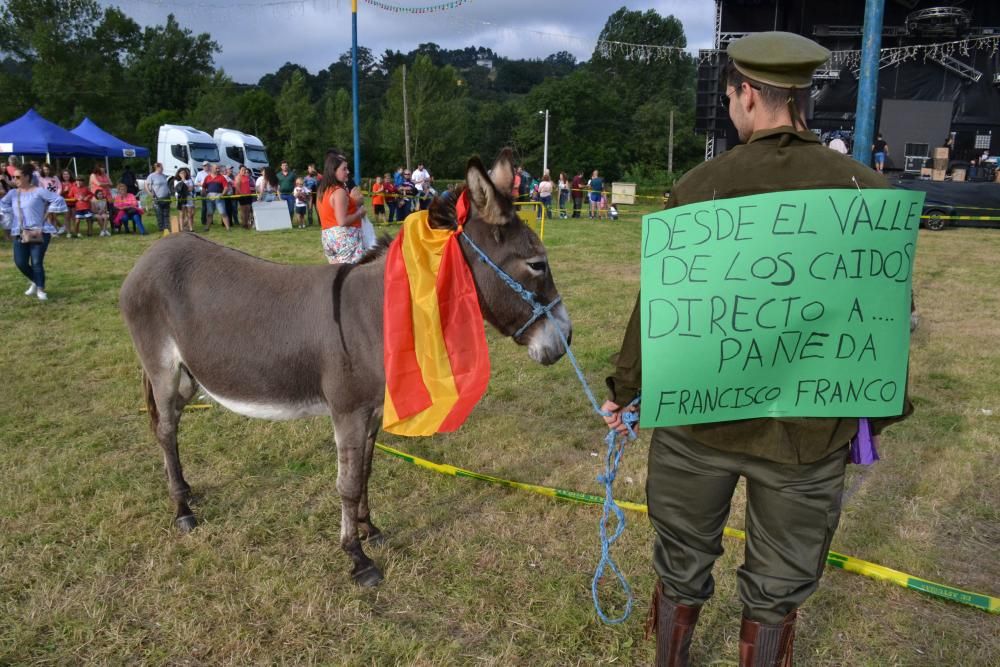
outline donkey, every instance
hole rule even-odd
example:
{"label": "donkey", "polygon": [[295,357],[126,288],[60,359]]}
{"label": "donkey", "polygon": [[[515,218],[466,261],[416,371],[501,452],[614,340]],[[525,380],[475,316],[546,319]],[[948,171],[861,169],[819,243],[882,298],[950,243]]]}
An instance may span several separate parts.
{"label": "donkey", "polygon": [[[169,495],[176,507],[175,523],[181,532],[191,531],[198,524],[188,504],[190,489],[182,473],[176,434],[183,408],[200,389],[223,406],[242,415],[270,419],[288,419],[328,414],[332,417],[338,460],[337,488],[342,506],[340,545],[353,562],[352,579],[361,586],[375,586],[384,576],[362,548],[362,541],[382,537],[370,516],[368,488],[375,439],[382,420],[385,380],[383,361],[383,293],[387,243],[385,239],[356,265],[289,266],[263,260],[190,234],[173,235],[159,241],[137,261],[121,288],[120,307],[142,366],[145,397],[152,429],[163,451]],[[471,208],[463,231],[500,267],[547,304],[559,298],[542,241],[517,217],[510,196],[514,176],[510,151],[505,148],[488,174],[479,158],[469,159],[466,176]],[[552,364],[565,353],[563,341],[571,338],[571,323],[562,303],[519,333],[533,311],[463,242],[463,254],[471,269],[484,319],[506,336],[527,347],[529,356],[538,363]],[[428,219],[433,227],[456,229],[455,205],[439,198],[432,203]]]}

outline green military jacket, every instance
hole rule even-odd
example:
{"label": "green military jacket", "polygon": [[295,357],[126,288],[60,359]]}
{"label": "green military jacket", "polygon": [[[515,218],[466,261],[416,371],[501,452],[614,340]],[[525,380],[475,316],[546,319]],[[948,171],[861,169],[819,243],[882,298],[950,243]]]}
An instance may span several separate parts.
{"label": "green military jacket", "polygon": [[[815,134],[785,126],[754,133],[746,144],[738,146],[688,172],[675,186],[669,199],[668,208],[705,201],[778,191],[829,188],[889,188],[884,177],[856,161],[821,144]],[[671,427],[685,437],[717,449],[750,455],[781,463],[811,463],[846,445],[857,432],[857,418],[760,418],[678,427]],[[616,370],[607,380],[613,401],[622,406],[634,399],[641,390],[640,307],[637,297],[620,350],[615,360]],[[913,411],[907,397],[903,414],[898,417],[871,419],[872,431],[877,434],[887,425],[905,418]]]}

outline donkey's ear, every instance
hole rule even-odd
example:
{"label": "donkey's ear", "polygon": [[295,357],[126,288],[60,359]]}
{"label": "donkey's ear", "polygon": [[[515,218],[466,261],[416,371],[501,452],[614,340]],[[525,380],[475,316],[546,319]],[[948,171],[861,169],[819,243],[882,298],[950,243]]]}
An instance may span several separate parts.
{"label": "donkey's ear", "polygon": [[497,189],[503,192],[511,192],[514,181],[513,154],[510,147],[505,147],[501,151],[496,160],[490,173],[493,182]]}
{"label": "donkey's ear", "polygon": [[498,200],[499,194],[480,159],[472,156],[467,165],[467,183],[469,195],[480,217],[490,224],[502,225],[508,221],[502,213]]}

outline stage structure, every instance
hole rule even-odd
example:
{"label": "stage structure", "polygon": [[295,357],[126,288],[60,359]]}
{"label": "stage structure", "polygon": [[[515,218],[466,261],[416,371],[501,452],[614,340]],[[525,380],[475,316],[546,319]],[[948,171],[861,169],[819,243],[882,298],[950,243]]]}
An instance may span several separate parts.
{"label": "stage structure", "polygon": [[[1000,154],[1000,0],[885,0],[880,63],[876,127],[890,146],[889,168],[916,173],[929,166],[935,149],[952,140],[950,159],[955,162],[978,160],[985,152],[992,156]],[[725,49],[730,42],[749,33],[780,29],[810,37],[833,52],[831,60],[814,74],[810,108],[805,111],[810,127],[826,138],[836,131],[850,141],[853,134],[865,6],[865,0],[847,0],[827,3],[804,0],[716,0],[715,48],[699,51],[696,130],[706,135],[706,160],[716,156],[739,141],[734,128],[718,102],[718,94],[724,90]]]}

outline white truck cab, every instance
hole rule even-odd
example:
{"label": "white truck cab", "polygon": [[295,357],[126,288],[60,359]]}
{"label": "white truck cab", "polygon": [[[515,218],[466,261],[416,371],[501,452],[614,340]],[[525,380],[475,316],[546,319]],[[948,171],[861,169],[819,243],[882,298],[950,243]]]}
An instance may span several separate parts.
{"label": "white truck cab", "polygon": [[189,168],[192,178],[197,174],[203,162],[220,163],[220,155],[218,147],[211,135],[189,126],[173,125],[162,125],[159,129],[157,148],[157,161],[163,164],[165,175],[172,178],[181,167]]}
{"label": "white truck cab", "polygon": [[220,155],[220,163],[227,166],[232,166],[236,172],[243,165],[248,167],[255,178],[260,175],[263,168],[269,165],[266,149],[259,138],[236,130],[224,128],[218,128],[213,132],[213,137],[218,147]]}

